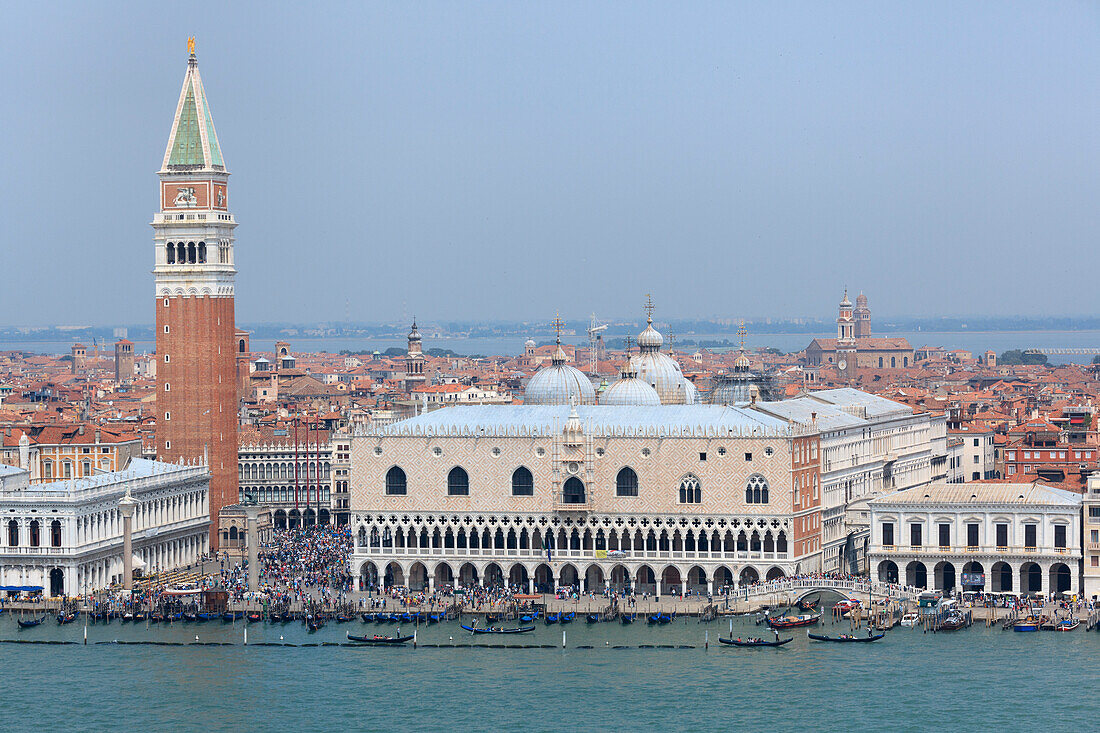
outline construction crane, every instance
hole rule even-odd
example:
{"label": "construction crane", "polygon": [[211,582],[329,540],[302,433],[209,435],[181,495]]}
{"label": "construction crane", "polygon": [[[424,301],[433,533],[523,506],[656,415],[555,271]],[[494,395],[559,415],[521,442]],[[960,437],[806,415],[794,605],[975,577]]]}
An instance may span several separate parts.
{"label": "construction crane", "polygon": [[598,362],[597,355],[597,346],[599,335],[608,328],[608,324],[600,324],[594,312],[591,316],[590,326],[586,329],[589,340],[590,373],[594,376],[597,374],[597,366]]}

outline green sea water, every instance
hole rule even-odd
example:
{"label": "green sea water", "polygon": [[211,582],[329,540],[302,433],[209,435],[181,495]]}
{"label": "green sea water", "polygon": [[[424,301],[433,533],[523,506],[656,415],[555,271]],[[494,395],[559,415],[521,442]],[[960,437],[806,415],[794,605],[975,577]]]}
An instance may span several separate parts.
{"label": "green sea water", "polygon": [[[454,622],[418,628],[419,649],[300,645],[345,642],[344,634],[396,634],[396,625],[332,623],[311,634],[301,623],[248,625],[248,646],[244,646],[244,623],[90,624],[88,645],[0,644],[5,671],[0,689],[0,731],[163,731],[461,730],[526,731],[601,730],[849,730],[936,731],[1095,730],[1100,723],[1100,706],[1095,691],[1100,679],[1100,632],[1016,633],[981,627],[935,635],[898,627],[879,643],[839,645],[808,641],[804,630],[793,630],[794,641],[782,649],[737,649],[717,644],[731,629],[727,618],[708,623],[685,617],[667,626],[603,624],[538,625],[533,634],[472,638]],[[0,618],[0,639],[83,639],[82,623],[58,627],[50,617],[41,627],[20,630],[9,613]],[[733,619],[733,635],[768,635],[749,618]],[[552,645],[548,648],[434,648],[424,644]],[[117,641],[183,641],[187,646],[153,646],[100,643]],[[825,624],[825,633],[842,633],[848,626]],[[231,642],[233,646],[194,646],[198,642]],[[261,641],[299,646],[263,647]]]}

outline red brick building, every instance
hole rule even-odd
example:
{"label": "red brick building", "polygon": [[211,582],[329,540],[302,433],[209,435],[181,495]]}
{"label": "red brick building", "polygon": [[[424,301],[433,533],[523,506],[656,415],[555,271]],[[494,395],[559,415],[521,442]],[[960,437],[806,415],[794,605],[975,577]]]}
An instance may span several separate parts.
{"label": "red brick building", "polygon": [[228,177],[192,46],[163,164],[160,170],[160,211],[154,218],[157,357],[157,456],[163,460],[206,461],[210,468],[209,512],[212,520],[210,543],[216,549],[218,511],[238,500],[237,420],[237,343],[234,310],[234,218],[228,209]]}

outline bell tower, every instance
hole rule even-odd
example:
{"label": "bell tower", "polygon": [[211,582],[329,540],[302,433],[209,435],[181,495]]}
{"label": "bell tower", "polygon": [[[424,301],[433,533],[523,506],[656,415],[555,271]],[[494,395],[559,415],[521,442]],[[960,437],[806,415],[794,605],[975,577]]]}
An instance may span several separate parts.
{"label": "bell tower", "polygon": [[217,512],[224,506],[238,502],[237,433],[237,383],[234,296],[235,269],[233,248],[236,223],[228,208],[228,176],[190,38],[187,67],[159,177],[159,210],[153,219],[157,373],[156,452],[161,461],[206,461],[212,471],[209,498],[211,548],[217,549]]}
{"label": "bell tower", "polygon": [[839,306],[839,313],[837,323],[836,364],[840,378],[846,381],[851,380],[855,377],[857,355],[856,351],[855,322],[852,304],[848,297],[847,289]]}

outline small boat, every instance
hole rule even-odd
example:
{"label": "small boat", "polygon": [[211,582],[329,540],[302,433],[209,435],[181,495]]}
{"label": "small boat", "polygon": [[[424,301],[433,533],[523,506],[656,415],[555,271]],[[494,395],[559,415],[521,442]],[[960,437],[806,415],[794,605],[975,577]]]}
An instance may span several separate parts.
{"label": "small boat", "polygon": [[902,616],[899,623],[903,627],[914,627],[918,625],[919,621],[919,614],[915,612],[908,612]]}
{"label": "small boat", "polygon": [[657,613],[649,616],[647,621],[651,625],[662,625],[670,623],[674,618],[674,614]]}
{"label": "small boat", "polygon": [[566,614],[561,614],[559,619],[561,624],[565,624],[570,623],[574,620],[576,615],[575,612],[570,612]]}
{"label": "small boat", "polygon": [[601,619],[599,614],[590,614],[592,613],[586,615],[586,623],[590,624],[599,623]]}
{"label": "small boat", "polygon": [[183,614],[182,620],[188,622],[198,621],[197,613],[191,612],[187,612]]}
{"label": "small boat", "polygon": [[427,623],[432,624],[437,623],[442,620],[442,615],[437,613],[433,613],[428,615]]}
{"label": "small boat", "polygon": [[558,623],[562,614],[558,613],[552,614],[548,613],[545,618],[545,625],[552,625]]}
{"label": "small boat", "polygon": [[821,599],[816,599],[812,601],[800,600],[797,605],[799,610],[806,611],[816,611]]}
{"label": "small boat", "polygon": [[62,625],[67,624],[73,622],[76,618],[76,613],[65,613],[57,615],[57,621],[58,625]]}
{"label": "small boat", "polygon": [[249,623],[252,623],[262,621],[262,614],[257,612],[253,612],[248,614],[246,618]]}
{"label": "small boat", "polygon": [[719,642],[726,645],[731,645],[741,647],[779,647],[792,641],[793,637],[771,641],[762,639],[736,639],[719,637]]}
{"label": "small boat", "polygon": [[403,622],[414,622],[414,615],[407,612],[405,612],[400,615],[399,620]]}
{"label": "small boat", "polygon": [[1015,622],[1012,627],[1014,632],[1038,632],[1040,624],[1039,620],[1032,616],[1030,616],[1025,619]]}
{"label": "small boat", "polygon": [[779,617],[769,617],[765,619],[768,626],[774,629],[781,629],[794,628],[814,625],[818,623],[821,617],[819,613],[818,615],[806,615]]}
{"label": "small boat", "polygon": [[321,619],[315,619],[311,617],[307,617],[306,624],[310,631],[316,631],[324,626],[324,621]]}
{"label": "small boat", "polygon": [[152,614],[149,618],[150,622],[153,623],[167,622],[171,618],[162,614]]}
{"label": "small boat", "polygon": [[361,613],[360,616],[363,623],[371,623],[375,621],[375,613]]}
{"label": "small boat", "polygon": [[818,634],[808,633],[808,637],[813,640],[819,641],[845,643],[871,642],[883,639],[886,633],[880,633],[868,636],[857,636],[848,634],[844,634],[836,636],[831,636]]}
{"label": "small boat", "polygon": [[834,609],[839,609],[842,616],[846,617],[853,611],[861,607],[861,602],[858,600],[842,600],[834,605]]}
{"label": "small boat", "polygon": [[470,626],[462,624],[461,628],[474,634],[515,634],[531,632],[536,628],[533,625],[529,626],[514,628],[491,627],[482,629],[475,626]]}
{"label": "small boat", "polygon": [[967,620],[961,613],[955,612],[947,615],[936,628],[937,631],[954,631],[962,629],[968,625]]}
{"label": "small boat", "polygon": [[133,614],[130,612],[126,612],[121,615],[121,621],[125,623],[125,622],[129,622],[133,620]]}
{"label": "small boat", "polygon": [[351,616],[345,613],[338,613],[335,617],[335,621],[338,623],[345,623],[351,621]]}
{"label": "small boat", "polygon": [[401,636],[396,637],[390,636],[359,636],[346,633],[347,639],[351,641],[365,644],[378,645],[402,645],[413,639],[413,635]]}
{"label": "small boat", "polygon": [[22,619],[18,619],[17,623],[20,628],[29,628],[37,626],[43,622],[43,618],[36,619],[26,620]]}
{"label": "small boat", "polygon": [[244,615],[244,611],[235,611],[237,612],[225,611],[221,616],[223,620],[227,622],[231,622],[243,619]]}
{"label": "small boat", "polygon": [[541,617],[539,612],[535,612],[534,614],[530,614],[521,616],[519,620],[522,622],[529,623],[534,621]]}
{"label": "small boat", "polygon": [[145,621],[148,615],[144,612],[135,612],[132,619],[134,622],[138,622]]}
{"label": "small boat", "polygon": [[1055,628],[1057,631],[1066,632],[1075,630],[1080,624],[1080,620],[1075,618],[1068,619],[1063,619],[1058,621]]}
{"label": "small boat", "polygon": [[624,625],[630,624],[634,622],[637,614],[634,613],[630,614],[622,614],[620,617],[620,623]]}
{"label": "small boat", "polygon": [[200,622],[204,622],[212,619],[218,616],[218,614],[202,612],[199,612],[194,615],[196,616],[195,620]]}
{"label": "small boat", "polygon": [[487,613],[485,617],[486,623],[494,623],[498,621],[502,620],[500,615],[498,614]]}

